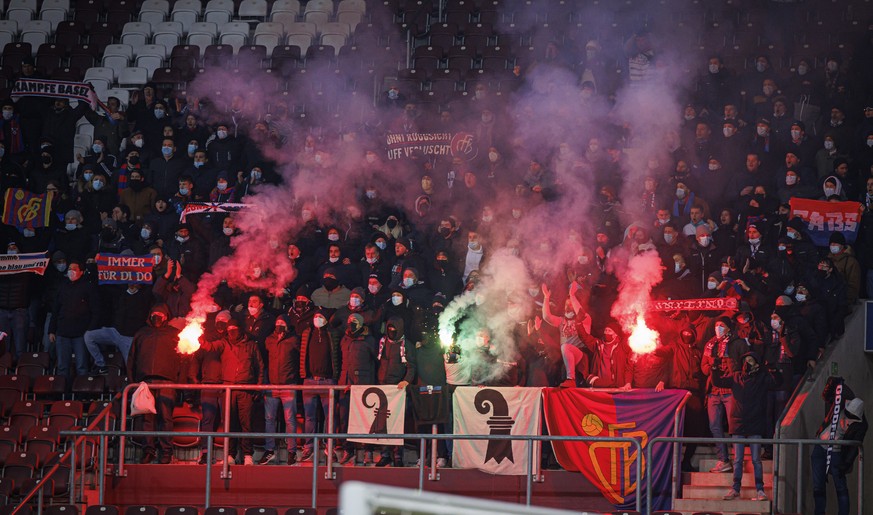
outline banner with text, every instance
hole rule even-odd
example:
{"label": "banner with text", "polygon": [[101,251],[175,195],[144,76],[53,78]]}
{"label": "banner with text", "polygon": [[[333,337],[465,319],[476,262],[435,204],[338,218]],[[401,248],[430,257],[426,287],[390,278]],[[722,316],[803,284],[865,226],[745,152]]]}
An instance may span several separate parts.
{"label": "banner with text", "polygon": [[155,257],[150,254],[139,256],[115,254],[97,254],[95,258],[98,270],[98,283],[102,285],[111,284],[151,284],[153,280],[153,268],[155,264]]}
{"label": "banner with text", "polygon": [[39,275],[43,275],[50,261],[51,260],[44,251],[43,253],[13,254],[6,254],[0,255],[0,275],[12,274],[26,272],[35,273]]}
{"label": "banner with text", "polygon": [[386,139],[388,156],[389,160],[411,157],[415,155],[428,156],[441,156],[458,157],[467,161],[474,159],[478,154],[478,148],[473,135],[465,132],[451,133],[425,133],[389,133]]}
{"label": "banner with text", "polygon": [[831,235],[836,232],[842,233],[848,243],[854,243],[857,237],[861,216],[863,212],[863,206],[858,202],[851,201],[841,202],[833,202],[813,200],[792,197],[789,202],[791,210],[790,217],[800,217],[806,224],[807,233],[812,241],[817,246],[827,246]]}
{"label": "banner with text", "polygon": [[235,212],[248,206],[244,203],[201,202],[188,202],[180,215],[180,222],[185,223],[188,215],[206,213],[226,213]]}
{"label": "banner with text", "polygon": [[9,188],[4,194],[4,208],[2,216],[2,223],[14,226],[19,229],[33,229],[50,226],[51,221],[51,208],[54,192],[50,192],[40,195],[18,188]]}
{"label": "banner with text", "polygon": [[[541,435],[541,416],[542,388],[526,388],[504,387],[498,388],[458,387],[453,395],[454,435]],[[458,468],[474,468],[491,474],[512,475],[525,475],[528,470],[528,442],[524,440],[471,440],[455,439],[453,451],[453,467]],[[534,456],[538,454],[538,444],[534,442]]]}
{"label": "banner with text", "polygon": [[655,300],[650,302],[649,307],[649,311],[675,311],[679,310],[690,311],[737,311],[739,306],[737,298],[726,298],[719,298],[687,299],[681,300]]}
{"label": "banner with text", "polygon": [[[644,453],[651,438],[674,436],[674,413],[687,394],[686,390],[665,390],[659,393],[652,390],[613,391],[603,390],[551,388],[543,391],[544,413],[549,434],[556,436],[627,437],[639,439]],[[553,441],[552,446],[558,462],[566,471],[579,471],[602,492],[605,498],[619,509],[633,509],[637,495],[644,495],[645,482],[636,476],[636,459],[645,460],[630,443],[602,441],[583,442]],[[653,510],[668,510],[671,503],[672,445],[660,444],[652,449],[652,474]],[[642,469],[645,473],[647,463],[643,462]],[[683,425],[681,418],[679,424],[680,432]]]}
{"label": "banner with text", "polygon": [[57,98],[65,98],[85,101],[95,107],[97,102],[96,97],[90,85],[85,83],[40,79],[18,79],[15,83],[11,92],[12,99],[25,96],[37,96]]}
{"label": "banner with text", "polygon": [[[383,434],[388,435],[403,434],[404,428],[406,401],[406,388],[400,389],[395,385],[378,386],[366,385],[352,385],[350,394],[348,433],[353,434]],[[348,441],[368,444],[391,445],[403,445],[403,440],[395,438],[371,439],[350,439]]]}

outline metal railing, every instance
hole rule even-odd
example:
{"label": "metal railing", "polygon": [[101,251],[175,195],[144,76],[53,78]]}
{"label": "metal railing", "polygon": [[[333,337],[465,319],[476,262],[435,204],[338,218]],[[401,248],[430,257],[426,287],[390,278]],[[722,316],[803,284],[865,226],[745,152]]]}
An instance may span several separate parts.
{"label": "metal railing", "polygon": [[[155,390],[165,389],[182,390],[219,390],[224,391],[224,401],[222,407],[222,411],[224,422],[223,433],[230,433],[230,404],[232,391],[295,391],[329,393],[329,409],[325,416],[326,433],[332,436],[334,427],[336,404],[336,391],[344,391],[351,388],[347,385],[256,385],[234,384],[192,384],[170,383],[154,383],[149,386]],[[121,417],[121,432],[126,431],[130,391],[138,387],[140,383],[131,383],[126,386],[122,392]],[[126,436],[121,433],[117,475],[122,476],[126,475],[124,460],[125,454]],[[225,438],[224,447],[224,456],[222,470],[220,477],[224,479],[231,478],[227,457],[229,453],[229,438]],[[334,479],[333,464],[333,459],[329,456],[325,475],[327,479]],[[327,444],[332,446],[333,438],[329,435]]]}
{"label": "metal railing", "polygon": [[[803,470],[805,467],[799,465],[803,462],[803,454],[804,446],[822,445],[824,441],[817,439],[784,439],[762,438],[716,438],[694,437],[655,437],[649,441],[645,451],[646,455],[647,499],[647,506],[651,506],[652,491],[651,478],[651,458],[653,446],[663,443],[685,444],[689,443],[702,444],[731,444],[742,443],[747,445],[756,444],[780,446],[797,445],[798,466],[796,473],[797,498],[796,500],[798,511],[802,503]],[[863,513],[863,441],[846,441],[840,440],[838,446],[854,446],[859,448],[859,464],[857,501],[858,505],[858,513]],[[773,502],[771,506],[771,514],[773,512],[778,494],[778,479],[774,463]]]}
{"label": "metal railing", "polygon": [[[82,456],[82,468],[84,472],[86,455],[84,451],[86,440],[95,436],[93,432],[102,421],[105,430],[109,429],[110,415],[121,394],[117,393],[109,403],[94,419],[87,427],[80,431],[65,431],[60,433],[62,443],[64,436],[75,437],[69,452],[60,456],[54,466],[40,478],[33,488],[20,500],[17,507],[10,514],[15,515],[37,495],[37,505],[38,513],[42,512],[45,481],[51,480],[58,472],[68,459],[71,469],[69,480],[70,498],[71,505],[76,501],[73,494],[75,483],[76,447],[81,445],[83,449]],[[101,453],[100,469],[102,473],[105,468],[105,453]],[[82,487],[84,490],[84,474],[81,474]],[[105,449],[105,442],[101,441],[101,450]],[[104,476],[101,472],[101,482]],[[102,493],[100,501],[102,502]]]}
{"label": "metal railing", "polygon": [[[534,454],[535,442],[552,441],[583,442],[613,442],[626,444],[635,448],[638,457],[643,455],[642,443],[636,438],[624,437],[525,435],[465,435],[443,434],[416,434],[391,435],[392,438],[408,440],[420,440],[420,456],[425,456],[427,440],[496,440],[523,441],[527,442],[526,489],[526,505],[531,505],[533,479],[536,474],[534,468],[535,458]],[[284,438],[290,435],[285,433],[192,432],[126,431],[101,431],[91,431],[88,435],[100,437],[100,446],[106,446],[106,438],[114,436],[124,437],[205,437],[207,441],[207,463],[212,463],[212,445],[215,438],[224,438],[226,442],[231,438]],[[319,441],[325,439],[325,433],[297,433],[296,438],[312,438],[315,451],[313,464],[311,508],[317,508],[318,455]],[[384,439],[385,435],[342,433],[331,433],[327,439],[328,443],[327,464],[331,461],[333,447],[331,443],[334,438],[349,439]],[[641,459],[635,459],[637,483],[636,510],[640,511],[642,507],[642,483],[644,479]],[[205,506],[209,508],[211,500],[212,465],[206,465],[205,470]],[[418,490],[423,492],[425,460],[421,459],[418,465],[419,481]],[[102,505],[104,498],[105,484],[101,477],[106,475],[101,468],[99,487],[99,498]],[[78,432],[62,432],[61,435],[74,435]],[[101,448],[100,455],[105,457],[105,449]],[[227,445],[224,446],[225,456],[227,455]],[[228,465],[225,458],[224,469]]]}

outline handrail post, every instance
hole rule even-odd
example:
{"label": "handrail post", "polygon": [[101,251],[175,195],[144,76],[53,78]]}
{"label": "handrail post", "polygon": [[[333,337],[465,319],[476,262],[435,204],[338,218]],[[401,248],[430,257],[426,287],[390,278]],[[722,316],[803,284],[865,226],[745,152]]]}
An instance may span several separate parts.
{"label": "handrail post", "polygon": [[422,437],[420,440],[419,450],[420,456],[418,463],[419,473],[419,485],[418,489],[420,493],[423,491],[425,459],[426,457],[426,440]]}
{"label": "handrail post", "polygon": [[80,500],[84,498],[85,486],[86,459],[87,443],[88,439],[84,437],[82,445],[81,460],[80,483]]}
{"label": "handrail post", "polygon": [[[438,480],[437,467],[437,456],[438,440],[434,438],[431,441],[431,469],[428,478],[430,481],[434,481]],[[432,434],[438,434],[437,424],[432,424]],[[422,448],[422,452],[420,457],[423,464],[425,457],[424,448]]]}
{"label": "handrail post", "polygon": [[[633,440],[634,445],[637,449],[637,454],[638,458],[635,463],[637,478],[636,510],[642,512],[642,497],[640,494],[640,481],[642,481],[642,464],[639,459],[640,456],[644,455],[642,445],[635,437]],[[647,512],[651,512],[651,506],[647,504]]]}
{"label": "handrail post", "polygon": [[126,437],[123,435],[127,428],[128,398],[129,389],[137,383],[131,383],[122,390],[121,398],[120,429],[122,433],[119,440],[119,465],[118,467],[117,476],[124,477],[126,476],[126,472],[124,468]]}
{"label": "handrail post", "polygon": [[799,511],[802,503],[802,497],[803,485],[802,480],[803,458],[803,443],[798,444],[796,471],[796,502],[795,511]]}
{"label": "handrail post", "polygon": [[69,482],[70,496],[70,504],[75,504],[75,482],[76,460],[76,442],[74,437],[73,443],[70,449],[70,462],[71,464]]}
{"label": "handrail post", "polygon": [[105,435],[99,437],[99,465],[98,470],[94,471],[98,474],[98,488],[99,492],[98,497],[100,506],[104,504],[105,480],[105,458],[106,456],[105,445],[107,437]]}
{"label": "handrail post", "polygon": [[43,510],[44,498],[44,484],[42,478],[37,481],[38,492],[37,497],[37,511],[38,515],[42,515]]}
{"label": "handrail post", "polygon": [[[652,450],[656,443],[660,442],[659,438],[656,437],[649,442],[645,450],[646,472],[646,505],[648,510],[651,511],[652,501],[652,460],[651,458]],[[639,504],[636,511],[640,511]],[[638,486],[639,484],[639,478],[638,480]],[[639,499],[640,495],[637,496]],[[638,490],[639,492],[639,485]]]}
{"label": "handrail post", "polygon": [[[682,445],[678,442],[673,442],[673,456],[672,477],[671,494],[673,499],[677,498],[679,489],[679,485],[681,481],[681,465],[679,460],[680,454],[680,449],[684,450]],[[678,436],[679,432],[679,416],[691,396],[691,392],[688,391],[676,408],[674,414],[674,419],[673,436]]]}
{"label": "handrail post", "polygon": [[532,495],[533,453],[533,439],[529,437],[526,441],[527,445],[526,447],[527,453],[526,476],[526,506],[531,506]]}
{"label": "handrail post", "polygon": [[[230,433],[230,414],[231,392],[231,388],[228,386],[225,387],[225,400],[223,408],[224,426],[224,433]],[[230,437],[224,437],[224,448],[223,450],[224,458],[222,466],[222,470],[220,476],[223,479],[230,479],[231,477],[229,470],[229,455]]]}
{"label": "handrail post", "polygon": [[315,451],[315,457],[313,460],[312,484],[311,503],[311,508],[317,509],[317,478],[318,460],[319,438],[316,434],[313,439],[313,443]]}
{"label": "handrail post", "polygon": [[[334,451],[334,439],[329,437],[326,444],[326,466],[325,479],[331,480],[335,478],[335,475],[333,471]],[[333,434],[334,424],[335,400],[335,388],[330,388],[328,392],[329,402],[329,407],[327,417],[327,434],[329,435]],[[316,462],[318,458],[318,448],[315,449]]]}
{"label": "handrail post", "polygon": [[206,465],[205,490],[205,508],[209,508],[210,506],[212,471],[213,463],[212,465],[213,443],[213,439],[212,435],[207,435]]}
{"label": "handrail post", "polygon": [[863,446],[859,446],[858,463],[858,513],[863,515],[864,511],[863,501],[864,480],[864,453]]}

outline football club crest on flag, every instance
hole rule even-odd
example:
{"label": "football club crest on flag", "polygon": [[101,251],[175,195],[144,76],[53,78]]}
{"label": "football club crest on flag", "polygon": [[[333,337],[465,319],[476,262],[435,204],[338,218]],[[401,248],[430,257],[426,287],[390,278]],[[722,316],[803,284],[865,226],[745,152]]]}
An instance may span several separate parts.
{"label": "football club crest on flag", "polygon": [[14,226],[19,229],[32,229],[50,226],[51,205],[54,192],[38,195],[19,188],[10,188],[5,193],[2,223]]}
{"label": "football club crest on flag", "polygon": [[[541,388],[496,388],[458,387],[453,396],[454,435],[539,435],[541,430]],[[492,474],[513,475],[523,475],[527,473],[528,459],[528,443],[523,440],[469,440],[457,439],[454,444],[453,463],[455,468],[475,468]],[[538,452],[538,444],[534,442],[534,454]]]}
{"label": "football club crest on flag", "polygon": [[[653,390],[615,391],[576,389],[545,389],[543,395],[544,411],[549,434],[556,436],[580,436],[627,437],[639,440],[644,453],[650,440],[656,437],[682,436],[673,432],[675,410],[687,394],[686,390],[665,390],[659,393]],[[581,472],[592,484],[599,488],[604,497],[619,509],[634,509],[637,495],[644,495],[645,482],[636,477],[636,460],[645,460],[631,443],[603,441],[586,442],[552,441],[553,449],[558,462],[565,470]],[[653,448],[652,478],[653,510],[670,510],[672,461],[672,445],[660,444]],[[645,473],[647,463],[643,462],[642,469]],[[680,416],[679,428],[684,427]]]}
{"label": "football club crest on flag", "polygon": [[[352,385],[351,389],[348,432],[352,434],[382,434],[386,435],[403,434],[406,403],[406,389],[398,389],[396,385],[375,386],[365,385]],[[368,444],[391,445],[403,445],[403,439],[386,437],[378,439],[349,439],[349,441]]]}

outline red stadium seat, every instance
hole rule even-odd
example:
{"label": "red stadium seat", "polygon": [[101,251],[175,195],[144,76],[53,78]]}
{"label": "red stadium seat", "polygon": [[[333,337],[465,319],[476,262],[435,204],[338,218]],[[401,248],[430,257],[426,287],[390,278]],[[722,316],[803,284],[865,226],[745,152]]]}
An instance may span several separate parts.
{"label": "red stadium seat", "polygon": [[[119,515],[119,507],[112,505],[92,505],[87,507],[84,515]],[[142,515],[157,515],[157,509],[155,509],[154,513],[142,513]],[[128,511],[136,507],[134,506],[128,507]]]}

